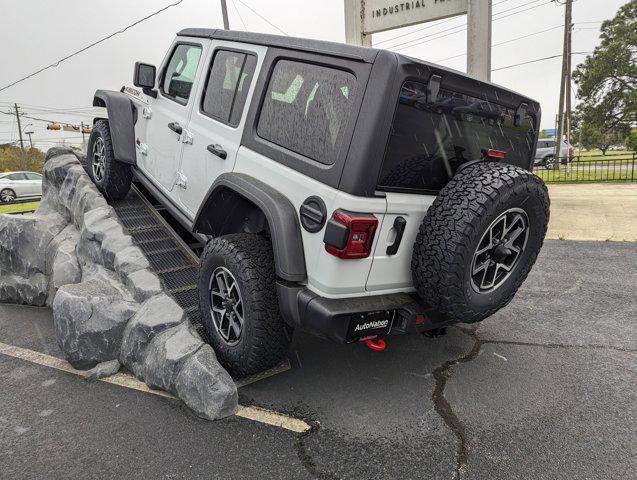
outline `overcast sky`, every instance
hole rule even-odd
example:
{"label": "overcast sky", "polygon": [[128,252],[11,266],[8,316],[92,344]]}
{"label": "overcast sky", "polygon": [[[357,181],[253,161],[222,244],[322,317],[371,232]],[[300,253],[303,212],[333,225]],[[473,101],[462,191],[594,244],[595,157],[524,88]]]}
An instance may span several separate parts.
{"label": "overcast sky", "polygon": [[[90,122],[93,92],[98,88],[118,90],[123,84],[132,84],[133,64],[137,59],[159,65],[177,30],[187,27],[223,27],[219,0],[184,0],[180,4],[63,63],[0,93],[0,111],[5,112],[16,101],[27,115],[72,123]],[[0,0],[0,88],[100,38],[126,26],[175,0],[19,0]],[[493,44],[511,41],[493,48],[492,65],[494,69],[561,53],[564,16],[564,7],[547,0],[494,0]],[[345,38],[343,0],[227,0],[231,29],[279,34],[278,30],[254,13],[251,8],[289,35],[343,42]],[[374,46],[389,49],[464,71],[466,66],[466,16],[373,35]],[[557,109],[561,60],[556,58],[540,62],[493,72],[492,81],[540,101],[543,109],[542,128],[552,128]],[[573,52],[590,52],[597,45],[601,21],[612,18],[625,0],[574,0]],[[46,132],[46,123],[23,118],[23,130],[32,131],[35,144],[43,149],[63,139],[74,143],[81,142],[81,136],[67,132]],[[0,144],[17,139],[18,132],[14,117],[0,114]],[[581,62],[585,55],[573,55],[573,66]],[[517,40],[513,39],[545,30],[549,31]]]}

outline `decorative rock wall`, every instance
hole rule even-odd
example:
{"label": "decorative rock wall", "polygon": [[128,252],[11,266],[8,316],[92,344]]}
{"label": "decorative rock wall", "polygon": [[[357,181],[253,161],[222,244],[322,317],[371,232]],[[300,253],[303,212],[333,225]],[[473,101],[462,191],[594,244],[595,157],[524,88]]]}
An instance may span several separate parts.
{"label": "decorative rock wall", "polygon": [[52,149],[47,153],[43,181],[43,198],[37,211],[31,217],[0,215],[0,302],[52,307],[57,341],[66,358],[77,369],[92,369],[96,372],[111,372],[118,361],[152,388],[160,388],[175,394],[203,418],[215,419],[234,414],[237,408],[237,389],[231,377],[219,364],[211,347],[203,342],[188,320],[182,308],[163,292],[158,277],[150,271],[148,261],[118,220],[117,215],[94,186],[75,155],[67,149]]}

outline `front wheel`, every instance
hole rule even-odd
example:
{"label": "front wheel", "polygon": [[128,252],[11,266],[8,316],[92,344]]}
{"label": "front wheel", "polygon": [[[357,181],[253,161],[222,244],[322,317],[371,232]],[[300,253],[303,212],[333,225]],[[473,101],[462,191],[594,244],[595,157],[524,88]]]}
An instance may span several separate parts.
{"label": "front wheel", "polygon": [[14,191],[10,189],[3,189],[0,193],[0,202],[3,203],[9,203],[15,201],[17,197]]}
{"label": "front wheel", "polygon": [[120,200],[126,196],[130,188],[133,174],[130,165],[120,162],[115,159],[109,125],[106,120],[97,120],[94,125],[89,140],[87,148],[87,171],[89,176],[101,192],[110,200]]}
{"label": "front wheel", "polygon": [[202,256],[198,282],[200,305],[203,323],[211,339],[211,344],[221,364],[236,378],[248,376],[278,365],[285,358],[291,338],[291,332],[280,316],[276,290],[274,260],[271,242],[263,236],[254,234],[232,234],[211,240],[207,245]]}

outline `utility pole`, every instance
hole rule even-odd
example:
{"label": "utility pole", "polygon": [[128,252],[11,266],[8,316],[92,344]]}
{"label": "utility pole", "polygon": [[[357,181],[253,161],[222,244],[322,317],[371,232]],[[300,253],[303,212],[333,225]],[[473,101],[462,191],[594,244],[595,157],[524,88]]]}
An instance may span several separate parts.
{"label": "utility pole", "polygon": [[556,140],[556,144],[554,156],[554,168],[559,170],[561,161],[560,158],[562,150],[562,146],[564,130],[564,109],[567,81],[569,88],[569,99],[568,104],[570,107],[570,45],[569,47],[572,25],[572,0],[566,0],[565,7],[565,16],[564,37],[562,66],[559,104],[558,113],[558,130]]}
{"label": "utility pole", "polygon": [[229,30],[229,23],[227,7],[226,0],[221,0],[221,7],[223,19],[224,28],[225,30]]}
{"label": "utility pole", "polygon": [[18,107],[17,103],[14,104],[15,110],[15,114],[16,116],[19,135],[20,146],[23,151],[24,148],[23,139],[21,125],[20,116]]}
{"label": "utility pole", "polygon": [[567,55],[567,68],[565,82],[565,100],[566,116],[565,120],[566,126],[566,139],[568,144],[571,145],[571,111],[572,107],[571,103],[572,87],[572,82],[571,78],[572,74],[572,30],[573,26],[572,21],[572,11],[569,11],[568,30]]}
{"label": "utility pole", "polygon": [[84,130],[85,132],[85,127],[84,122],[81,122],[82,143],[82,152],[85,153],[86,153],[86,146],[85,135]]}
{"label": "utility pole", "polygon": [[17,122],[21,152],[21,169],[24,170],[26,169],[25,155],[23,138],[23,134],[21,124],[19,111],[17,103],[14,103],[15,111]]}

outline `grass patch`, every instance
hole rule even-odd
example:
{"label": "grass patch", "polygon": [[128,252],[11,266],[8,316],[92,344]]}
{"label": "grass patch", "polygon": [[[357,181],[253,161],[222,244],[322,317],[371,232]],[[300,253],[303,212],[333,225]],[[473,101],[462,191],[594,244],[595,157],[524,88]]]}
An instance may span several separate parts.
{"label": "grass patch", "polygon": [[40,201],[35,201],[33,202],[21,203],[8,205],[0,204],[0,214],[5,214],[19,212],[23,211],[34,210],[38,208]]}

